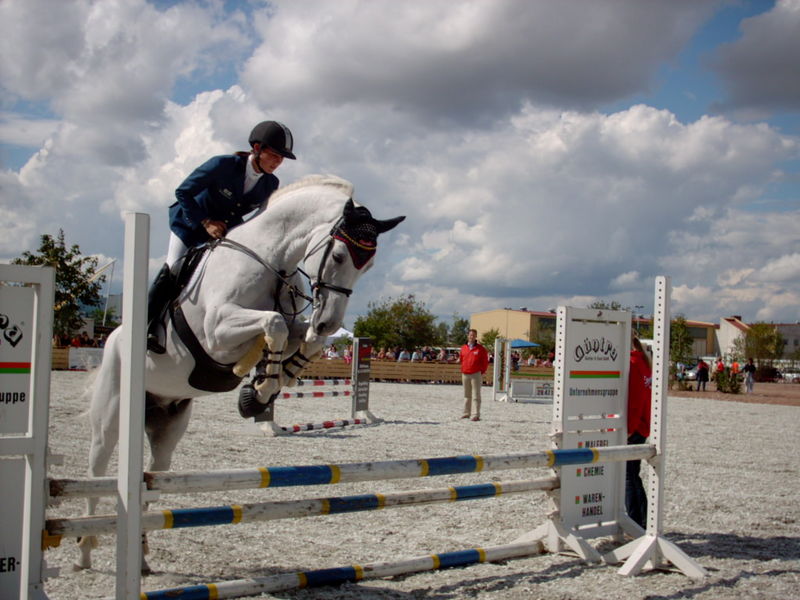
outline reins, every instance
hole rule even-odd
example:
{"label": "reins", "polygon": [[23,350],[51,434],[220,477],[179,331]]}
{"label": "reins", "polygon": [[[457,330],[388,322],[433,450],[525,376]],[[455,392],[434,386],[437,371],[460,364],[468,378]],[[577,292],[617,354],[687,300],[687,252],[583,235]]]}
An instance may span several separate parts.
{"label": "reins", "polygon": [[[293,318],[301,314],[310,306],[315,306],[319,298],[318,294],[320,290],[327,289],[344,295],[349,298],[353,290],[322,281],[323,270],[332,250],[334,240],[333,235],[344,219],[340,218],[333,227],[328,237],[322,240],[304,256],[303,263],[325,245],[325,253],[320,263],[316,280],[312,279],[302,268],[298,267],[292,273],[288,274],[275,268],[264,260],[249,247],[228,238],[221,238],[208,243],[209,249],[212,250],[217,247],[226,246],[239,251],[257,262],[277,277],[279,284],[275,294],[275,307],[286,316]],[[307,279],[313,296],[308,295],[289,280],[295,273],[299,273]],[[285,285],[292,300],[293,312],[285,311],[280,305],[280,290]],[[301,298],[308,303],[298,311],[294,298]]]}

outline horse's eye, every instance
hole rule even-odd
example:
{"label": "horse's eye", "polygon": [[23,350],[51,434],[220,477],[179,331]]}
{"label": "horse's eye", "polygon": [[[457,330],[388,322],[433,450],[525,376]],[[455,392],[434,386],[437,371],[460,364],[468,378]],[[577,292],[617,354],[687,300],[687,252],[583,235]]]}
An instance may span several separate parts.
{"label": "horse's eye", "polygon": [[333,261],[338,264],[342,264],[344,261],[346,257],[345,253],[341,253],[335,252],[332,255],[332,257]]}

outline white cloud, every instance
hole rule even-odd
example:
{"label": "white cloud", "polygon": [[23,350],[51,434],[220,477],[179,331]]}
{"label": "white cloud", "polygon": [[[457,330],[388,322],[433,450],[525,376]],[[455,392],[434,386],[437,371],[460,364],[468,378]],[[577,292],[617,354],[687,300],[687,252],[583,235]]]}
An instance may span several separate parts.
{"label": "white cloud", "polygon": [[[6,111],[0,136],[7,144],[29,136],[42,141],[32,159],[18,172],[0,171],[3,211],[15,221],[0,233],[0,256],[13,256],[60,227],[87,252],[119,257],[122,248],[120,210],[152,213],[151,255],[157,263],[166,250],[167,214],[177,184],[208,156],[244,148],[249,127],[266,117],[284,121],[294,131],[298,161],[286,161],[277,174],[287,183],[309,172],[334,172],[354,182],[356,198],[382,219],[404,213],[408,220],[381,241],[376,266],[361,280],[350,314],[363,313],[368,301],[413,292],[441,316],[507,306],[546,310],[565,303],[582,307],[596,299],[617,300],[628,306],[649,304],[655,274],[671,274],[677,308],[691,318],[716,319],[723,314],[772,315],[788,321],[799,317],[798,213],[751,209],[784,177],[781,167],[798,156],[798,140],[763,124],[740,124],[719,115],[682,123],[672,112],[640,104],[608,114],[592,111],[598,103],[647,90],[662,63],[678,54],[717,2],[645,3],[638,1],[494,2],[282,1],[257,9],[251,24],[211,3],[180,3],[165,11],[141,0],[120,3],[75,1],[68,12],[61,1],[0,2],[0,67],[4,92],[29,101],[50,103],[59,119],[40,123]],[[241,78],[235,85],[213,86],[182,101],[173,98],[175,86],[187,78],[229,66],[241,56]],[[46,39],[19,33],[34,30],[38,12],[49,8]]]}
{"label": "white cloud", "polygon": [[260,16],[255,23],[265,42],[245,65],[243,80],[260,97],[271,98],[282,104],[315,105],[321,96],[331,104],[377,104],[429,120],[490,123],[517,110],[522,99],[576,107],[592,106],[645,89],[650,85],[656,65],[675,56],[714,7],[716,2],[646,3],[630,0],[609,3],[586,0],[553,3],[548,0],[514,0],[397,2],[390,0],[328,2],[324,0],[293,1],[277,0],[275,11]]}

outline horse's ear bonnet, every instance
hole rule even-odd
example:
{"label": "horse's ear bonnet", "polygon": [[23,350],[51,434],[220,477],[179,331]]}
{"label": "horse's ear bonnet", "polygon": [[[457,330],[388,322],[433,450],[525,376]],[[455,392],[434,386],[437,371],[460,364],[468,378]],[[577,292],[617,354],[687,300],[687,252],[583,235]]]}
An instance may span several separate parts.
{"label": "horse's ear bonnet", "polygon": [[362,206],[355,206],[350,198],[344,208],[343,217],[334,228],[332,235],[335,239],[342,241],[347,247],[354,264],[357,269],[363,268],[376,252],[378,235],[392,229],[406,218],[402,216],[383,221],[374,219],[368,209]]}

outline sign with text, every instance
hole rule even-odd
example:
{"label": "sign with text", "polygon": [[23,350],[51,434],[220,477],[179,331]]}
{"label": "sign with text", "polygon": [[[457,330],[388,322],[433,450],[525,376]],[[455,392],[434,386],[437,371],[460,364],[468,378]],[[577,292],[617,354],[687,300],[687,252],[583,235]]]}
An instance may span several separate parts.
{"label": "sign with text", "polygon": [[368,410],[369,406],[369,388],[371,364],[372,342],[371,338],[355,338],[353,350],[353,366],[352,375],[354,392],[353,399],[352,413],[354,417],[359,412]]}
{"label": "sign with text", "polygon": [[[557,383],[554,401],[554,424],[562,449],[607,447],[626,444],[626,421],[630,336],[630,312],[560,307],[558,313],[558,329],[556,376]],[[612,523],[612,528],[624,506],[624,463],[612,462],[561,468],[561,516],[564,524],[571,528],[582,529],[582,537],[595,537],[611,533],[602,523]]]}
{"label": "sign with text", "polygon": [[25,434],[29,428],[32,352],[32,334],[34,295],[32,287],[0,286],[0,434]]}

